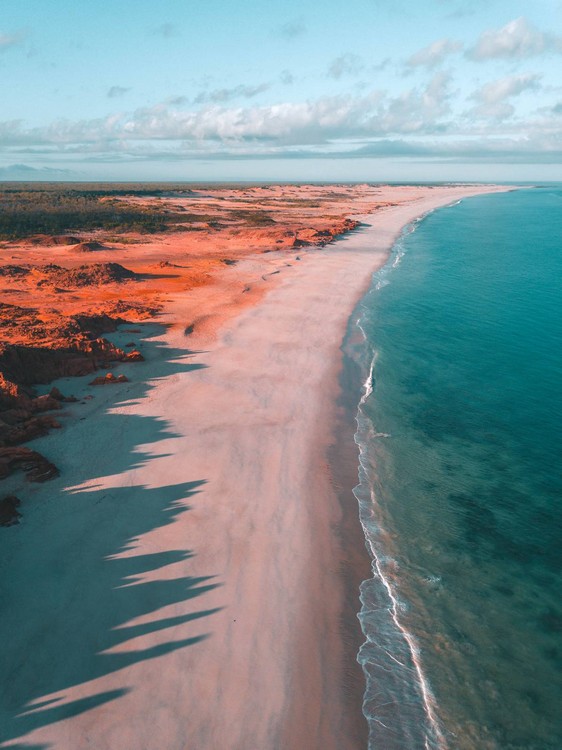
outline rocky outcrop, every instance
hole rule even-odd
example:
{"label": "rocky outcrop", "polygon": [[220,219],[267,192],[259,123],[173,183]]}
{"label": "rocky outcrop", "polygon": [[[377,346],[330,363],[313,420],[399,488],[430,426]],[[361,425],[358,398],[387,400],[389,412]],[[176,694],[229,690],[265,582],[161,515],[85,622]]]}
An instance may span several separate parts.
{"label": "rocky outcrop", "polygon": [[0,344],[0,446],[16,445],[46,434],[50,429],[60,427],[59,421],[44,412],[60,410],[62,401],[75,400],[66,398],[55,388],[47,395],[35,396],[32,389],[33,384],[46,383],[61,377],[79,376],[91,373],[111,360],[127,360],[126,353],[103,338],[91,340],[84,338],[65,348],[61,349],[7,344]]}
{"label": "rocky outcrop", "polygon": [[[66,397],[55,387],[47,395],[35,396],[33,385],[50,382],[58,378],[88,375],[112,361],[143,361],[143,355],[136,349],[127,353],[103,337],[103,333],[114,331],[125,320],[103,313],[85,313],[68,316],[53,316],[45,320],[36,310],[0,303],[0,320],[6,333],[16,334],[38,344],[0,343],[0,447],[12,447],[48,433],[51,429],[60,427],[60,423],[50,412],[60,411],[63,403],[77,400],[72,397]],[[103,382],[126,382],[125,376],[101,378]]]}
{"label": "rocky outcrop", "polygon": [[108,373],[104,376],[98,376],[88,384],[91,385],[99,385],[116,384],[120,383],[129,382],[129,380],[126,376],[122,374],[117,377],[111,373]]}
{"label": "rocky outcrop", "polygon": [[33,308],[25,308],[5,303],[0,303],[0,324],[4,338],[23,346],[37,346],[53,349],[72,349],[80,351],[89,351],[92,347],[84,346],[84,342],[89,342],[100,338],[102,334],[115,331],[120,324],[126,322],[123,318],[105,313],[80,313],[73,315],[63,315],[55,313],[43,314]]}
{"label": "rocky outcrop", "polygon": [[[73,268],[66,268],[55,264],[39,265],[31,265],[27,264],[17,265],[11,264],[0,266],[0,277],[4,277],[19,281],[23,280],[35,282],[36,286],[40,288],[46,286],[78,287],[97,286],[112,283],[119,283],[140,278],[139,275],[117,263],[100,263],[86,264]],[[83,245],[90,245],[94,243],[83,243]],[[106,249],[100,245],[99,249]]]}
{"label": "rocky outcrop", "polygon": [[17,509],[20,505],[20,501],[14,494],[3,498],[0,502],[0,526],[11,526],[19,523],[19,519],[21,515]]}
{"label": "rocky outcrop", "polygon": [[359,222],[347,218],[339,221],[328,228],[321,230],[317,230],[313,228],[301,229],[296,232],[293,239],[292,246],[296,248],[315,245],[322,246],[336,239],[340,236],[355,229],[359,226]]}
{"label": "rocky outcrop", "polygon": [[80,242],[73,247],[73,251],[77,252],[86,253],[107,250],[112,249],[95,240]]}
{"label": "rocky outcrop", "polygon": [[103,285],[110,283],[118,283],[139,278],[137,274],[117,263],[95,263],[80,266],[76,268],[67,269],[55,264],[51,264],[32,269],[42,277],[37,282],[37,286],[49,285],[69,287],[79,287]]}
{"label": "rocky outcrop", "polygon": [[[62,377],[88,375],[112,361],[142,361],[142,355],[137,349],[127,353],[103,337],[104,333],[115,331],[118,325],[125,322],[123,318],[105,313],[86,312],[68,316],[0,303],[0,320],[3,335],[15,339],[19,343],[0,343],[0,480],[19,469],[26,471],[29,481],[44,481],[58,475],[58,470],[50,461],[37,452],[21,447],[22,443],[47,434],[51,430],[61,426],[55,415],[65,402],[75,401],[74,397],[66,397],[55,387],[47,394],[37,396],[32,387],[37,384],[46,383]],[[119,383],[128,381],[126,377],[110,375],[95,379],[94,383]],[[140,303],[116,303],[120,308],[142,310]]]}
{"label": "rocky outcrop", "polygon": [[103,338],[91,340],[85,338],[67,342],[67,346],[59,348],[44,346],[30,346],[7,344],[0,344],[0,373],[5,381],[21,386],[30,386],[40,383],[45,384],[62,377],[80,376],[91,373],[108,361],[118,361],[125,358],[125,353]]}
{"label": "rocky outcrop", "polygon": [[[48,434],[49,430],[55,428],[60,428],[61,424],[52,415],[34,416],[33,413],[23,409],[13,410],[7,416],[4,412],[0,421],[0,444],[7,446],[14,446]],[[9,422],[10,418],[18,420],[14,425]]]}
{"label": "rocky outcrop", "polygon": [[73,397],[64,397],[57,388],[53,388],[49,394],[33,397],[21,387],[9,382],[0,373],[0,446],[7,446],[16,445],[46,434],[51,429],[61,427],[59,421],[52,415],[44,412],[60,410],[63,402],[74,402],[78,400]]}
{"label": "rocky outcrop", "polygon": [[13,472],[19,469],[23,470],[26,474],[27,481],[36,482],[43,482],[53,478],[59,476],[59,471],[56,466],[39,453],[28,448],[19,446],[21,447],[8,447],[0,448],[0,479],[7,477]]}

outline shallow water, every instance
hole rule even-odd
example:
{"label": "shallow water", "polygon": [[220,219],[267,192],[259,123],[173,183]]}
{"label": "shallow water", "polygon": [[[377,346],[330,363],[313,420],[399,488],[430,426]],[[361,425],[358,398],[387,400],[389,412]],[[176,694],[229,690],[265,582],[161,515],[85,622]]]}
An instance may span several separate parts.
{"label": "shallow water", "polygon": [[374,276],[373,287],[359,308],[359,323],[367,340],[352,351],[365,370],[366,392],[359,410],[357,440],[361,450],[361,482],[356,492],[375,563],[373,580],[363,583],[361,622],[369,640],[360,655],[369,683],[364,709],[371,726],[371,749],[420,748],[551,750],[562,748],[561,697],[562,551],[562,188],[551,187],[471,198],[432,213],[408,229],[397,244],[390,262]]}

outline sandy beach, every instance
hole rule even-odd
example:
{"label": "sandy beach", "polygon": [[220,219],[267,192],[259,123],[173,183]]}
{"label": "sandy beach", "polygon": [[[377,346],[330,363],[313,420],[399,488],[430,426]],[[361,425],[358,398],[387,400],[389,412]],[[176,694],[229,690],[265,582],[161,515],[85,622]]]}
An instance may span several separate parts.
{"label": "sandy beach", "polygon": [[[429,211],[468,196],[506,189],[492,186],[385,187],[388,203],[372,214],[358,216],[362,226],[330,246],[250,255],[216,272],[216,282],[167,295],[163,315],[141,326],[142,334],[134,334],[146,361],[117,367],[132,382],[96,392],[85,404],[68,406],[63,429],[33,441],[30,447],[47,453],[61,470],[61,477],[29,489],[24,519],[17,527],[2,530],[0,653],[0,747],[22,750],[365,750],[368,730],[361,712],[362,674],[352,657],[361,642],[356,585],[370,570],[352,490],[354,448],[349,414],[341,401],[341,345],[352,312],[404,226]],[[91,393],[87,376],[53,383],[80,398]],[[107,338],[123,347],[133,335],[127,325]],[[12,477],[14,492],[22,478]]]}

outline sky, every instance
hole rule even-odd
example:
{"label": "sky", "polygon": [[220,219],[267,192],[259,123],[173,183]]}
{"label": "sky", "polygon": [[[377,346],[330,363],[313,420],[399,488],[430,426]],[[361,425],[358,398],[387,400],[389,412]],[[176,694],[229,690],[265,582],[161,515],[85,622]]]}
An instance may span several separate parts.
{"label": "sky", "polygon": [[562,180],[562,0],[346,0],[279,0],[275,3],[252,0],[158,0],[3,0],[0,9],[0,179],[136,180],[471,181]]}

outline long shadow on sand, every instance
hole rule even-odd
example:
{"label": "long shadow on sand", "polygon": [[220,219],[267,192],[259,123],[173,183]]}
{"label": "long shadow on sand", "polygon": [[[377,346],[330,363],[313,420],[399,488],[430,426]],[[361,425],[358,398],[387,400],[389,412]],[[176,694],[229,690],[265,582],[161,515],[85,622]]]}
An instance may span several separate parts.
{"label": "long shadow on sand", "polygon": [[[187,477],[185,482],[155,488],[133,484],[114,488],[96,486],[96,478],[117,475],[150,462],[156,455],[138,448],[176,437],[163,419],[112,413],[109,409],[126,400],[144,398],[156,379],[202,367],[193,361],[193,354],[144,339],[143,344],[150,381],[134,384],[127,394],[116,387],[102,417],[116,443],[93,450],[81,468],[78,480],[90,485],[69,487],[69,482],[77,479],[76,467],[49,484],[36,501],[48,503],[48,510],[39,521],[30,502],[21,526],[2,530],[0,565],[0,747],[16,750],[43,750],[49,746],[23,740],[29,732],[114,701],[131,690],[125,673],[116,688],[114,679],[105,691],[88,682],[197,643],[210,635],[202,625],[216,610],[187,604],[219,585],[214,577],[174,577],[173,568],[165,579],[150,580],[150,573],[178,562],[182,572],[194,552],[183,548],[141,552],[140,539],[155,529],[175,522],[181,514],[189,511],[189,498],[202,491],[204,480]],[[83,452],[89,427],[87,419],[75,428],[77,451]],[[82,686],[76,699],[67,693],[77,686]],[[167,607],[175,607],[172,617],[169,611],[159,612]],[[23,743],[5,744],[20,737]],[[74,738],[74,746],[80,746],[81,738]]]}

